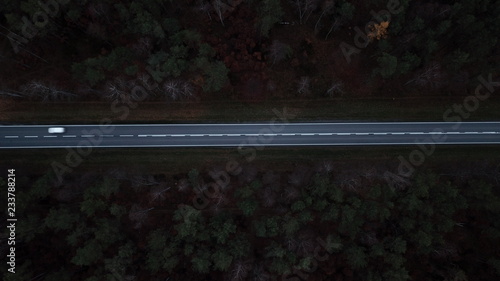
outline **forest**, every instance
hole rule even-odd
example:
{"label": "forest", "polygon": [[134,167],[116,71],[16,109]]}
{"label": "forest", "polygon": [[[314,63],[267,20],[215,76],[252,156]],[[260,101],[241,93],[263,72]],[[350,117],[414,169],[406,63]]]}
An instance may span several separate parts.
{"label": "forest", "polygon": [[[91,100],[172,102],[182,100],[193,102],[193,106],[213,100],[239,100],[256,102],[269,99],[303,99],[355,97],[382,97],[460,96],[472,90],[478,75],[497,74],[499,62],[497,42],[500,31],[500,3],[493,0],[429,1],[391,0],[364,1],[330,0],[195,0],[179,1],[153,0],[141,1],[91,0],[77,1],[61,0],[37,1],[4,0],[0,10],[0,19],[3,37],[0,49],[2,53],[1,97],[5,103],[9,101],[79,102]],[[145,94],[140,95],[134,89],[139,86]]]}
{"label": "forest", "polygon": [[[432,170],[423,170],[410,179],[393,184],[383,177],[383,165],[372,166],[368,165],[347,166],[341,162],[323,161],[308,166],[296,162],[290,170],[264,169],[248,164],[221,183],[213,175],[219,173],[213,166],[178,174],[139,174],[119,168],[73,174],[60,183],[51,172],[17,179],[17,210],[17,258],[23,262],[16,267],[16,274],[5,273],[3,280],[118,280],[427,280],[496,280],[500,275],[500,198],[498,192],[500,173],[497,164],[488,162],[438,167]],[[194,203],[201,193],[208,194],[208,203],[201,205]],[[0,180],[1,191],[7,190],[5,180]]]}

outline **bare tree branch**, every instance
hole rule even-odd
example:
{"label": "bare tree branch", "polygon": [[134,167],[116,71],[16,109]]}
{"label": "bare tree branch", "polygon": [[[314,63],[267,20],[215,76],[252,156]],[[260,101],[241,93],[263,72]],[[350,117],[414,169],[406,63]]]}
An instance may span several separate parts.
{"label": "bare tree branch", "polygon": [[310,94],[310,88],[311,80],[310,78],[306,76],[302,76],[299,81],[297,87],[297,92],[301,95],[306,95]]}

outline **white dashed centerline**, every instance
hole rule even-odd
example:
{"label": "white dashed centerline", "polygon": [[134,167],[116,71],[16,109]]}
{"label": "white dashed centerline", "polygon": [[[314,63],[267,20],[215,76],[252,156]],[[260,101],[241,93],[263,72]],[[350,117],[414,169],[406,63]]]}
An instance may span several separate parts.
{"label": "white dashed centerline", "polygon": [[[385,136],[390,135],[395,136],[399,135],[403,139],[412,135],[414,135],[410,138],[418,138],[427,135],[456,135],[455,137],[473,138],[473,136],[468,137],[464,135],[482,135],[486,138],[496,136],[490,136],[500,134],[500,131],[444,131],[440,129],[433,130],[432,128],[427,128],[426,131],[418,132],[413,131],[399,132],[393,132],[377,130],[379,132],[345,132],[347,130],[342,130],[343,132],[339,132],[327,133],[322,130],[325,133],[263,133],[266,132],[274,132],[267,130],[261,130],[260,133],[244,133],[222,134],[218,133],[210,134],[146,134],[139,135],[131,134],[114,135],[110,134],[106,135],[97,134],[65,135],[67,134],[41,135],[12,135],[4,136],[5,139],[33,139],[32,142],[37,142],[36,138],[86,138],[101,137],[111,138],[115,137],[126,138],[131,138],[135,137],[144,138],[167,138],[190,137],[211,138],[214,142],[218,136],[221,139],[228,137],[233,139],[247,137],[252,137],[265,138],[281,136],[285,137],[290,136],[295,137],[289,139],[301,139],[302,136],[335,136],[331,138],[334,140],[336,135],[339,140],[347,138],[342,138],[339,136],[366,136],[358,138],[362,141],[366,138],[370,138],[370,136]],[[320,138],[323,140],[330,139],[330,138]],[[382,137],[375,139],[384,139]],[[213,130],[219,132],[219,130]]]}

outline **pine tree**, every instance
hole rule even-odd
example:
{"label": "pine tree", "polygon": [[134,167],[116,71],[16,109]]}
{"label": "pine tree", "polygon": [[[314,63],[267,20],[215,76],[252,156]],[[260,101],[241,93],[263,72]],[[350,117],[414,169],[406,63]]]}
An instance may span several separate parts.
{"label": "pine tree", "polygon": [[204,71],[206,77],[205,82],[203,86],[203,90],[207,92],[215,92],[221,90],[228,82],[228,77],[229,69],[225,66],[223,62],[219,61],[210,64]]}
{"label": "pine tree", "polygon": [[375,72],[380,74],[383,78],[388,78],[392,76],[396,71],[398,63],[398,61],[396,57],[384,52],[377,60],[379,66],[380,67],[375,69]]}
{"label": "pine tree", "polygon": [[259,23],[261,36],[268,37],[271,29],[274,25],[281,20],[284,13],[281,7],[279,0],[263,0],[260,4],[259,15],[260,21]]}
{"label": "pine tree", "polygon": [[75,223],[79,220],[78,214],[74,213],[68,208],[58,208],[53,207],[50,210],[43,223],[49,228],[57,230],[68,230],[72,228]]}

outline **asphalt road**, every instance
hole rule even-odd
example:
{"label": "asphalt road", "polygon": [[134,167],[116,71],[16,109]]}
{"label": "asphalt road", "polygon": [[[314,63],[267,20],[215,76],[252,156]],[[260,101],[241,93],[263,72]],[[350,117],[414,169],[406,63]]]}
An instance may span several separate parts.
{"label": "asphalt road", "polygon": [[56,125],[67,128],[64,134],[48,134],[48,128],[55,126],[41,125],[12,125],[0,126],[0,148],[46,148],[83,147],[87,146],[98,147],[226,147],[249,146],[345,146],[368,145],[384,145],[435,144],[500,144],[500,122],[470,122],[456,123],[434,122],[394,122],[390,123],[291,123],[229,124],[170,124],[114,125],[105,126],[97,125]]}

